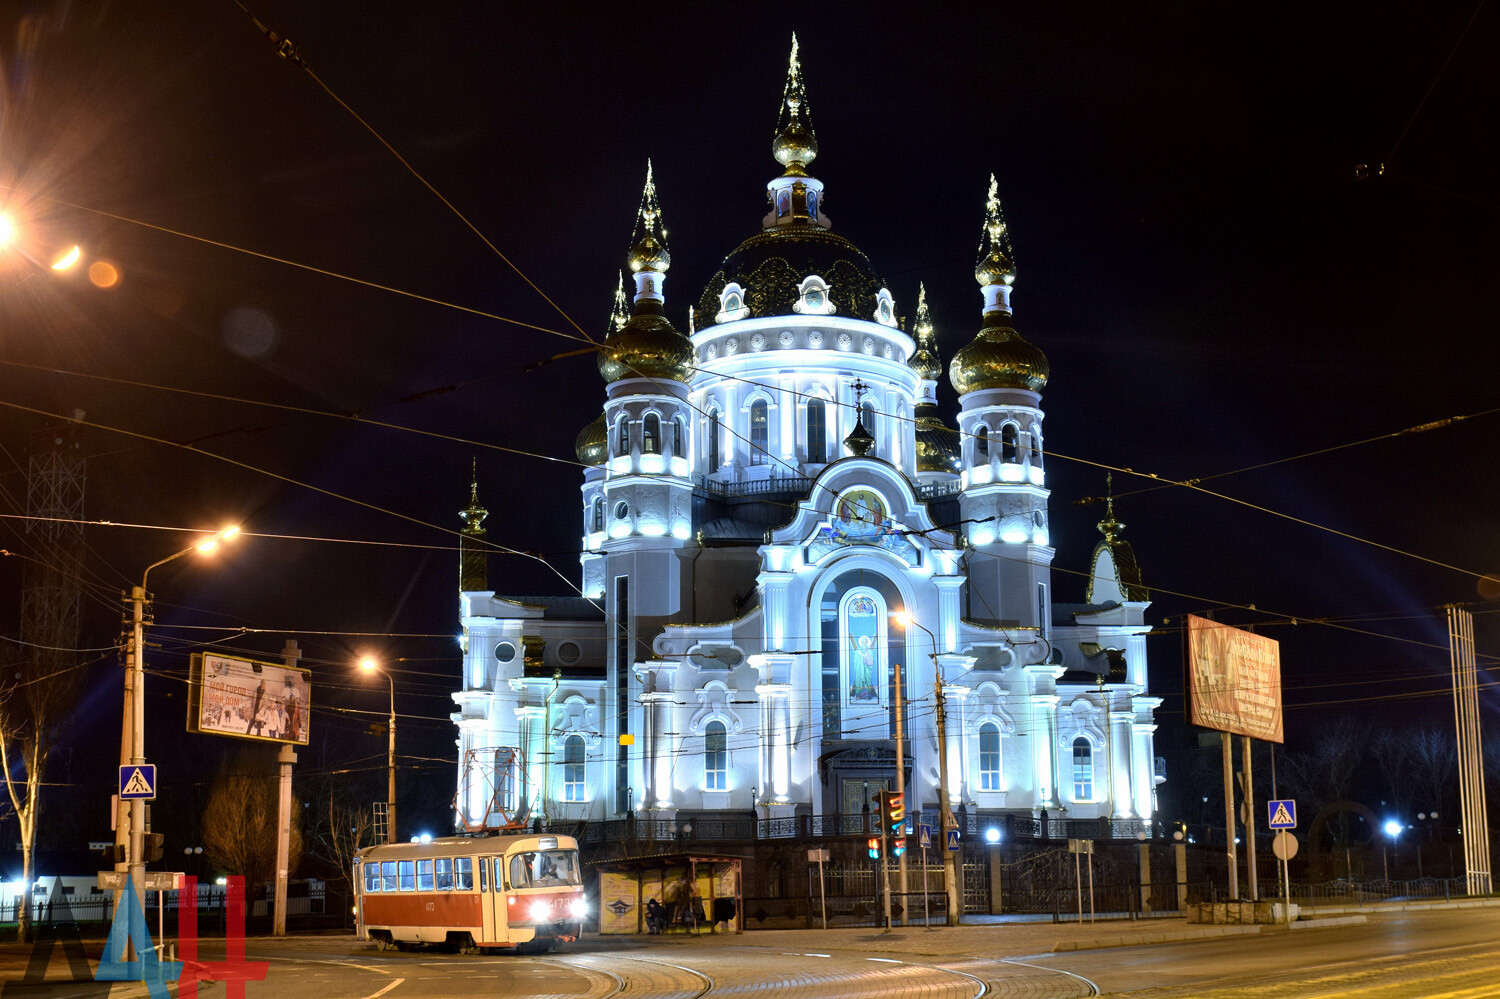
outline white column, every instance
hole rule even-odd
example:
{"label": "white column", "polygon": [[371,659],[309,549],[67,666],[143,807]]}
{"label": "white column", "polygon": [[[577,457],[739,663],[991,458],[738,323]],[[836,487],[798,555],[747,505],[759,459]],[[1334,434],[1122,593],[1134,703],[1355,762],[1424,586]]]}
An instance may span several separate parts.
{"label": "white column", "polygon": [[1137,814],[1143,819],[1150,819],[1154,811],[1155,770],[1154,763],[1154,733],[1156,726],[1154,722],[1133,722],[1131,731],[1134,743],[1134,764],[1132,772],[1135,788]]}
{"label": "white column", "polygon": [[971,776],[968,767],[968,727],[966,715],[966,701],[970,688],[963,685],[945,684],[943,690],[949,716],[946,725],[946,734],[949,780],[948,795],[951,807],[955,807],[967,798],[972,800],[972,795],[967,793]]}
{"label": "white column", "polygon": [[673,808],[671,777],[671,744],[669,716],[672,696],[669,692],[648,692],[640,695],[646,727],[646,754],[645,767],[649,783],[647,794],[648,808],[656,810]]}
{"label": "white column", "polygon": [[1055,707],[1059,700],[1058,696],[1053,694],[1033,694],[1031,698],[1031,714],[1030,735],[1032,739],[1035,797],[1034,808],[1056,808],[1060,799],[1054,779],[1052,762],[1053,756],[1055,717]]}
{"label": "white column", "polygon": [[[1129,706],[1112,704],[1113,709],[1110,716],[1109,751],[1111,755],[1112,801],[1112,817],[1129,818],[1135,816],[1131,736],[1130,731],[1131,719]],[[1113,692],[1106,692],[1105,697],[1111,697]]]}

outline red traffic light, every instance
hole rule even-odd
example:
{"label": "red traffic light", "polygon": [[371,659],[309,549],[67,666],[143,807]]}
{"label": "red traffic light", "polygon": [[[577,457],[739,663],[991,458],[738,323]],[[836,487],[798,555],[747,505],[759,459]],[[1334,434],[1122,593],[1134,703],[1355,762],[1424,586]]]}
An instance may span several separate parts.
{"label": "red traffic light", "polygon": [[880,849],[881,841],[879,837],[871,837],[867,839],[867,848],[868,854],[871,859],[879,859],[881,853]]}

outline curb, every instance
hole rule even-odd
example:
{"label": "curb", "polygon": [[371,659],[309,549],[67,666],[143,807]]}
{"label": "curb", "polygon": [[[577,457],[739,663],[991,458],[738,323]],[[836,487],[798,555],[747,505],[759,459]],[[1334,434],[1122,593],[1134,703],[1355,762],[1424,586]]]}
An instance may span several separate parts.
{"label": "curb", "polygon": [[1132,934],[1089,940],[1060,941],[1052,946],[1050,953],[1183,942],[1232,936],[1258,934],[1263,929],[1259,924],[1207,928],[1199,930]]}
{"label": "curb", "polygon": [[1360,925],[1368,923],[1367,917],[1363,914],[1332,917],[1317,918],[1295,921],[1286,927],[1290,930],[1330,928],[1339,926]]}

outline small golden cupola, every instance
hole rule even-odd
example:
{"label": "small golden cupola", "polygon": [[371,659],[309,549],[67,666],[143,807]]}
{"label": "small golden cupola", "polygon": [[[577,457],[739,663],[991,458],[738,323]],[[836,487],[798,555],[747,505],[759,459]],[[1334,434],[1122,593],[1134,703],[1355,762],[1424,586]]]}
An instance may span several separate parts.
{"label": "small golden cupola", "polygon": [[1010,295],[1015,277],[1012,248],[998,197],[996,180],[992,174],[975,276],[984,297],[983,326],[974,340],[955,355],[949,369],[951,383],[960,396],[973,391],[1002,388],[1018,388],[1040,393],[1049,378],[1049,364],[1044,353],[1021,336],[1014,327],[1010,303]]}
{"label": "small golden cupola", "polygon": [[600,373],[608,383],[628,378],[668,379],[686,383],[690,375],[693,354],[691,342],[671,325],[664,315],[663,285],[666,271],[670,268],[670,255],[649,161],[648,171],[627,262],[632,272],[636,287],[632,312],[628,319],[603,342],[598,359]]}
{"label": "small golden cupola", "polygon": [[925,297],[925,285],[919,284],[919,298],[913,330],[918,347],[907,363],[921,378],[921,392],[914,409],[916,460],[918,473],[958,473],[960,465],[960,438],[958,433],[944,423],[938,413],[936,394],[937,382],[944,369],[937,350],[935,329]]}
{"label": "small golden cupola", "polygon": [[823,184],[809,174],[807,168],[818,155],[818,143],[811,123],[810,110],[800,64],[797,39],[794,33],[785,85],[772,150],[773,157],[783,168],[782,174],[767,185],[767,195],[772,209],[763,221],[764,228],[773,229],[787,226],[831,228],[831,223],[822,210]]}
{"label": "small golden cupola", "polygon": [[582,429],[575,439],[575,452],[579,461],[588,466],[602,465],[608,457],[608,431],[602,410],[597,418]]}

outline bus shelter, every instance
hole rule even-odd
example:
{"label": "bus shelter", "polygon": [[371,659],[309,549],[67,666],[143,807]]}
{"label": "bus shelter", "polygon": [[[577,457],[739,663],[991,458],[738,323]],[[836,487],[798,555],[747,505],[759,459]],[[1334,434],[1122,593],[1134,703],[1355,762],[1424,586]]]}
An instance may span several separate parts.
{"label": "bus shelter", "polygon": [[599,919],[600,934],[641,934],[649,932],[647,913],[651,900],[661,906],[659,929],[667,933],[744,932],[742,857],[698,854],[671,854],[654,856],[605,860],[593,863],[599,875],[600,897]]}

